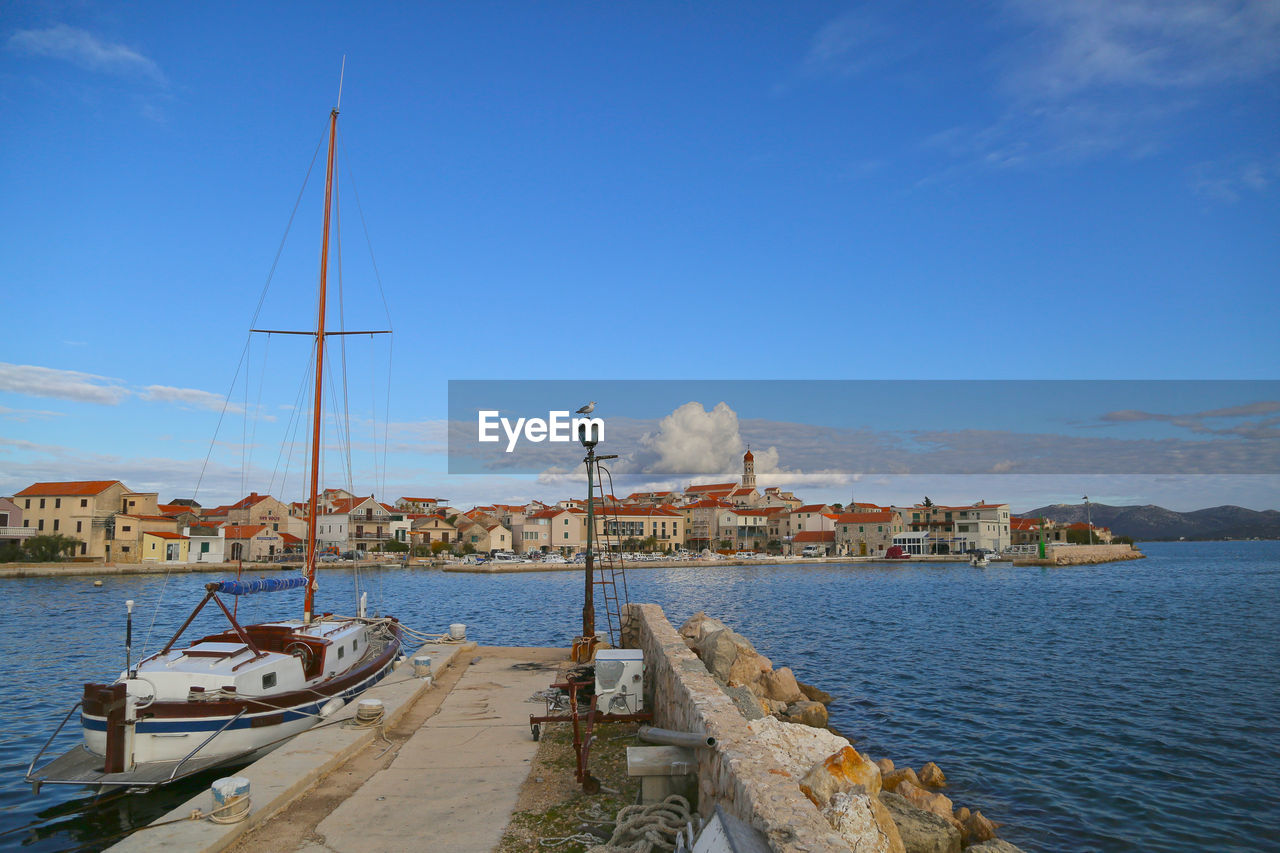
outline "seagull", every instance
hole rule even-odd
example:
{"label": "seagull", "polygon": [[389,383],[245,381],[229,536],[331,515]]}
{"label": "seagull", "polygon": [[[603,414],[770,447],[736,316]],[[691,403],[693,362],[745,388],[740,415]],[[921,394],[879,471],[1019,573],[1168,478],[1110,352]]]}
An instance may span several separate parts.
{"label": "seagull", "polygon": [[591,401],[587,404],[575,411],[578,414],[585,414],[583,415],[591,414],[594,410],[597,401]]}

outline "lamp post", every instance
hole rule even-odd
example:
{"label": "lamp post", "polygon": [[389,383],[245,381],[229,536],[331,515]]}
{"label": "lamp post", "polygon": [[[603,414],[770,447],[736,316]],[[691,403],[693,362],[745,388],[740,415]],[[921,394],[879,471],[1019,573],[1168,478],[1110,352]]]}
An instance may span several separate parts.
{"label": "lamp post", "polygon": [[1091,521],[1091,508],[1088,496],[1082,496],[1082,499],[1086,502],[1087,519],[1089,534],[1089,544],[1093,546],[1094,542],[1093,529]]}

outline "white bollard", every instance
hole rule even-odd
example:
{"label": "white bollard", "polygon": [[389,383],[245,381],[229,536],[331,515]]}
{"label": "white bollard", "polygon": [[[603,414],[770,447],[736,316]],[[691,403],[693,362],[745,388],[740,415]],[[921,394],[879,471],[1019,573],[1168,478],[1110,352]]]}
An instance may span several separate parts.
{"label": "white bollard", "polygon": [[413,658],[414,677],[429,677],[433,674],[431,668],[432,664],[430,656],[421,655]]}
{"label": "white bollard", "polygon": [[466,640],[466,628],[465,624],[459,623],[454,623],[449,626],[449,636],[451,640],[458,641]]}
{"label": "white bollard", "polygon": [[219,778],[213,782],[211,788],[213,807],[209,819],[213,822],[223,824],[239,822],[247,816],[250,806],[250,780],[243,776]]}

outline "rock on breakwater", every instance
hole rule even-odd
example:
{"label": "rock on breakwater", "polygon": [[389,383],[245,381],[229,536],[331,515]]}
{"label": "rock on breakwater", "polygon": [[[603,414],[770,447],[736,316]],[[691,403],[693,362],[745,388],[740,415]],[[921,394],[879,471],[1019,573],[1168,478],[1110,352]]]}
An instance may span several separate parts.
{"label": "rock on breakwater", "polygon": [[[888,757],[874,761],[855,750],[849,740],[826,729],[826,705],[809,696],[831,699],[830,695],[799,683],[788,666],[775,669],[771,660],[757,652],[749,640],[719,620],[699,611],[678,630],[683,641],[702,661],[708,672],[749,720],[752,746],[769,756],[781,775],[791,778],[828,823],[854,850],[872,850],[884,853],[949,853],[985,843],[999,843],[1005,851],[1018,848],[995,839],[997,825],[975,810],[954,807],[952,800],[936,790],[947,785],[945,773],[934,762],[927,762],[917,771],[909,767],[897,768]],[[810,714],[811,706],[821,709],[821,714]]]}

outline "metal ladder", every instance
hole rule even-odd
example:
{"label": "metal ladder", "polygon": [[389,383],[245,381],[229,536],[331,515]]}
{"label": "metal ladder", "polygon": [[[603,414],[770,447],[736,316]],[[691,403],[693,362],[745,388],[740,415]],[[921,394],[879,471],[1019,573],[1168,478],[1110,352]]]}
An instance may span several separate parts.
{"label": "metal ladder", "polygon": [[[621,641],[621,609],[629,600],[626,583],[625,568],[621,555],[622,537],[616,532],[610,533],[611,522],[617,527],[617,515],[610,513],[610,507],[601,501],[600,512],[603,517],[602,534],[599,541],[602,546],[595,554],[593,583],[597,591],[596,602],[602,603],[608,630],[610,645],[619,649]],[[597,460],[596,482],[600,482],[600,464]]]}

